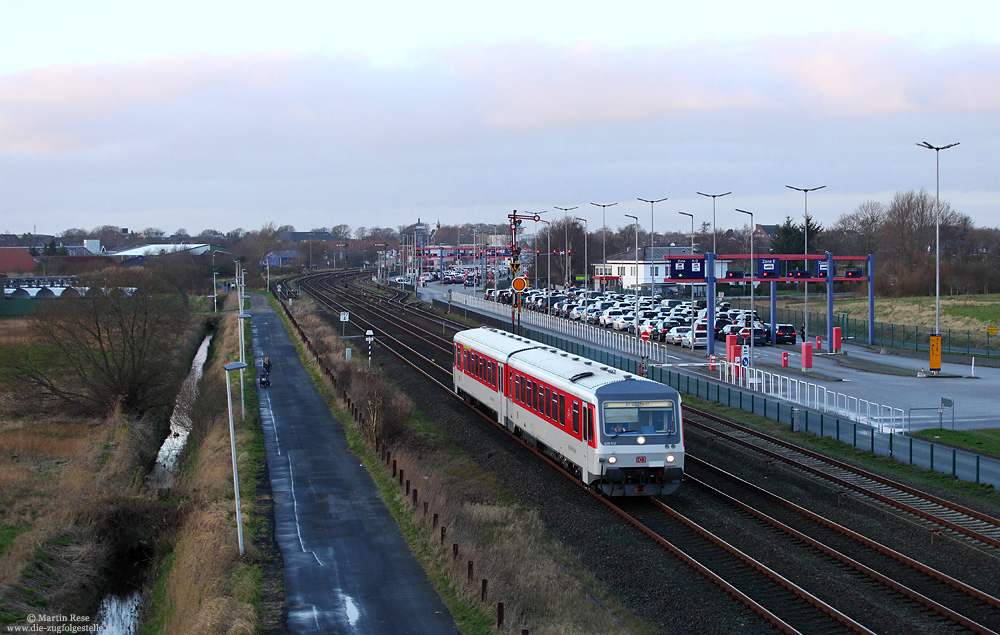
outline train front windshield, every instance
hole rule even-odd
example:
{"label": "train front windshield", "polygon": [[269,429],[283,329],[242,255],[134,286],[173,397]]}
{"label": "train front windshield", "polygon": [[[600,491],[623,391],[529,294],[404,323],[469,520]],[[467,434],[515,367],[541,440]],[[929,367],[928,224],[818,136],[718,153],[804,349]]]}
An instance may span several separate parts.
{"label": "train front windshield", "polygon": [[676,417],[674,403],[670,401],[653,401],[651,402],[605,402],[604,407],[604,432],[608,435],[633,434],[674,434],[677,430]]}

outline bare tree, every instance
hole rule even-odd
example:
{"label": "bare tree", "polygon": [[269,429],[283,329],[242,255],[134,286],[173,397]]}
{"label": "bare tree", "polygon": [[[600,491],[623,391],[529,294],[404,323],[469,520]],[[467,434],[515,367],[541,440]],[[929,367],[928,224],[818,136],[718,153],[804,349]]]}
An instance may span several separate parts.
{"label": "bare tree", "polygon": [[90,290],[85,297],[52,301],[44,306],[30,320],[39,344],[16,352],[10,362],[14,375],[43,396],[81,414],[102,415],[116,407],[127,413],[139,416],[154,408],[170,405],[172,381],[176,372],[178,343],[186,321],[186,312],[178,297],[165,295],[154,288],[152,275],[145,271],[119,268],[108,270],[88,281]]}

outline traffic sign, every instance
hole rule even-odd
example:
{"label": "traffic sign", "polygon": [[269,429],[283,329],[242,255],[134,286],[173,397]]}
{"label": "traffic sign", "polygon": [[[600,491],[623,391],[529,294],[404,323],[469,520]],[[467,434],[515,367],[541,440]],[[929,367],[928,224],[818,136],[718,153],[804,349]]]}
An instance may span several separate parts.
{"label": "traffic sign", "polygon": [[741,359],[741,365],[744,367],[749,367],[750,363],[750,360],[749,355],[743,355]]}
{"label": "traffic sign", "polygon": [[744,328],[739,331],[739,336],[744,339],[749,339],[751,335],[751,332],[749,328]]}
{"label": "traffic sign", "polygon": [[516,276],[519,270],[520,266],[521,266],[519,262],[511,262],[510,265],[511,270],[513,275]]}
{"label": "traffic sign", "polygon": [[649,331],[642,331],[640,335],[641,339],[644,341],[649,341],[650,337],[650,335]]}
{"label": "traffic sign", "polygon": [[528,287],[528,282],[527,278],[521,277],[514,277],[511,283],[511,288],[516,292],[521,292],[525,291]]}
{"label": "traffic sign", "polygon": [[348,322],[350,321],[349,316],[349,312],[344,311],[340,313],[340,321],[343,322]]}

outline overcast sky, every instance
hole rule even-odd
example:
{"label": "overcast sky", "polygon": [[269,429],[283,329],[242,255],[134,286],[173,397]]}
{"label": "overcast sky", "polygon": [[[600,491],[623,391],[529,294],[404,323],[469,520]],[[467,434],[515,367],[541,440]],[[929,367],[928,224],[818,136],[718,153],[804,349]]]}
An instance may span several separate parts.
{"label": "overcast sky", "polygon": [[920,3],[874,0],[829,2],[521,1],[271,1],[0,0],[0,232],[51,232],[108,225],[177,231],[257,229],[269,221],[303,230],[336,225],[394,227],[421,219],[449,224],[505,221],[509,211],[579,206],[570,214],[588,218],[592,232],[601,226],[601,210],[590,203],[608,203],[607,224],[616,228],[636,213],[648,229],[649,205],[635,199],[670,198],[656,205],[656,230],[683,230],[691,222],[677,211],[694,212],[696,224],[712,220],[712,203],[695,192],[734,192],[718,201],[718,226],[744,226],[736,207],[752,210],[758,223],[781,223],[787,214],[801,220],[804,196],[784,187],[828,187],[809,196],[809,212],[827,227],[868,198],[887,202],[895,191],[935,188],[935,153],[914,144],[962,144],[941,153],[941,196],[980,226],[1000,227],[996,157],[1000,156],[1000,7],[995,0]]}

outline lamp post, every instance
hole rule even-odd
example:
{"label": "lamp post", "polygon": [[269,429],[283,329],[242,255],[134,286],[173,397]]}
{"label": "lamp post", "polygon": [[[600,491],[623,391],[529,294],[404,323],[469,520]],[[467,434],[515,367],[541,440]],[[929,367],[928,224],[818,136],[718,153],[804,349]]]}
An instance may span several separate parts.
{"label": "lamp post", "polygon": [[751,309],[750,346],[750,355],[749,357],[751,365],[753,363],[754,333],[755,326],[754,293],[754,288],[753,284],[756,270],[754,259],[754,242],[753,238],[755,230],[752,212],[743,210],[737,208],[736,211],[750,216],[750,247],[751,265],[750,278],[751,300],[750,311]]}
{"label": "lamp post", "polygon": [[248,365],[243,362],[232,362],[224,366],[226,379],[229,425],[233,471],[233,476],[239,551],[241,557],[244,553],[244,548],[241,513],[235,440],[230,378],[230,371],[239,370],[241,374],[241,385],[243,369]]}
{"label": "lamp post", "polygon": [[[537,225],[539,218],[534,221],[534,233],[533,240],[535,253],[533,262],[534,264],[533,268],[534,276],[534,288],[538,289],[538,255],[539,255],[537,247]],[[548,209],[535,213],[535,215],[547,213]]]}
{"label": "lamp post", "polygon": [[591,204],[602,208],[602,251],[603,249],[602,258],[602,271],[605,277],[607,276],[606,265],[606,208],[617,204],[617,202],[609,204],[603,204],[591,203]]}
{"label": "lamp post", "polygon": [[651,257],[652,259],[652,249],[654,246],[655,233],[654,226],[654,203],[662,202],[669,199],[666,197],[662,198],[653,200],[641,198],[637,198],[637,200],[644,202],[650,203],[651,207],[651,235],[650,239]]}
{"label": "lamp post", "polygon": [[[940,167],[939,159],[940,151],[959,145],[959,142],[953,143],[940,147],[934,146],[925,141],[924,142],[915,144],[921,147],[935,151],[936,159],[936,192],[935,215],[936,258],[936,294],[935,313],[936,317],[935,326],[935,333],[939,338],[941,333],[940,322],[940,235],[939,231],[940,221],[940,205],[939,201],[940,183]],[[932,364],[930,368],[932,373],[940,371],[940,368],[935,369]]]}
{"label": "lamp post", "polygon": [[[244,352],[245,346],[243,320],[249,319],[251,314],[243,313],[241,308],[241,313],[237,315],[238,320],[239,332],[240,362],[246,366]],[[241,419],[245,420],[244,376],[243,371],[241,367],[240,372],[241,411]]]}
{"label": "lamp post", "polygon": [[729,192],[718,194],[713,194],[703,193],[699,191],[697,194],[708,197],[711,197],[713,201],[713,253],[717,253],[716,236],[716,200],[717,198],[731,194],[733,192]]}
{"label": "lamp post", "polygon": [[[548,277],[546,281],[546,287],[547,293],[550,289],[551,281],[551,231],[547,227],[547,256],[548,264],[547,262]],[[546,300],[547,309],[545,313],[550,314],[551,308],[551,293],[548,293]],[[539,220],[546,225],[551,226],[551,222],[541,219]]]}
{"label": "lamp post", "polygon": [[571,258],[570,251],[568,247],[568,212],[577,209],[577,206],[566,208],[554,206],[555,209],[563,211],[566,216],[565,237],[564,247],[566,264],[565,273],[566,282],[565,283],[568,288],[569,285],[569,280],[571,265]]}
{"label": "lamp post", "polygon": [[[808,256],[808,225],[809,221],[808,210],[808,193],[825,188],[825,185],[809,188],[802,188],[786,185],[786,188],[802,192],[804,195],[804,255]],[[804,303],[804,338],[808,331],[809,314],[808,309],[808,278],[803,279]],[[807,258],[805,261],[805,268],[808,272],[809,266],[809,262]]]}
{"label": "lamp post", "polygon": [[582,221],[585,225],[584,241],[585,249],[585,288],[589,291],[589,270],[588,247],[587,248],[589,236],[588,222],[585,218],[575,217],[577,220]]}
{"label": "lamp post", "polygon": [[[683,215],[689,217],[691,220],[691,254],[693,257],[695,248],[694,237],[694,229],[693,214],[681,211],[680,210],[679,215]],[[694,298],[695,294],[694,292],[695,288],[693,282],[691,285],[691,303],[694,308]],[[692,337],[692,342],[694,342],[693,335]],[[692,329],[693,331],[693,324]]]}
{"label": "lamp post", "polygon": [[639,330],[639,292],[639,274],[638,245],[638,238],[639,224],[638,217],[633,215],[625,214],[625,216],[634,219],[635,223],[635,265],[636,287],[634,318],[634,323],[636,335],[636,343],[638,347],[640,339]]}
{"label": "lamp post", "polygon": [[217,252],[213,251],[212,256],[213,280],[213,312],[217,314],[217,297],[218,293],[217,286],[215,264],[215,257]]}

